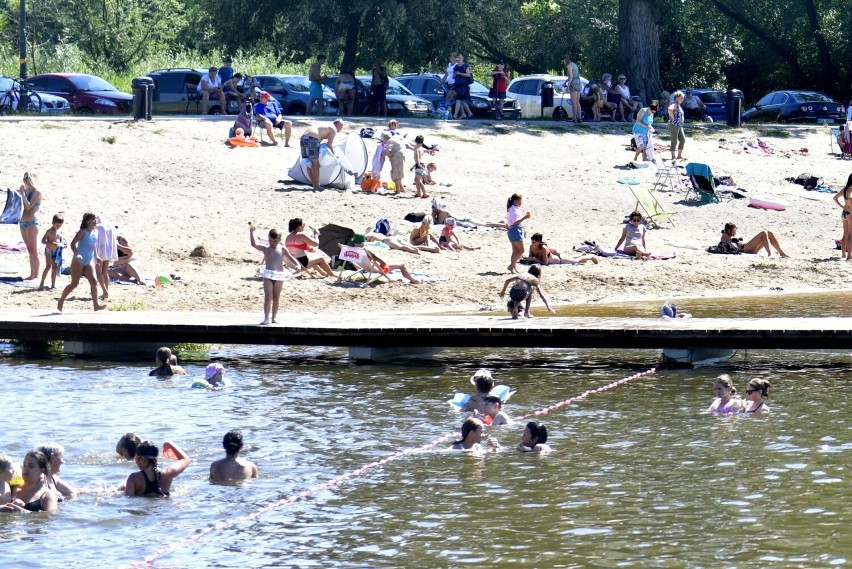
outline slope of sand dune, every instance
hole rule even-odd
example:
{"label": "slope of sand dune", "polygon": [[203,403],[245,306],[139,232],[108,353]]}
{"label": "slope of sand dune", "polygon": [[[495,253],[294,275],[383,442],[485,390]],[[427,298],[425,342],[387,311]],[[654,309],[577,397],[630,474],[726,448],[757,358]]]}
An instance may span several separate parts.
{"label": "slope of sand dune", "polygon": [[[254,273],[262,257],[249,246],[248,221],[256,222],[261,236],[272,226],[286,231],[288,219],[299,216],[315,228],[331,222],[362,231],[383,217],[397,222],[410,212],[429,212],[429,200],[413,198],[412,174],[406,173],[406,196],[374,195],[352,190],[315,192],[289,182],[286,172],[298,156],[298,133],[309,123],[296,121],[292,147],[230,148],[224,144],[229,123],[203,120],[13,122],[2,120],[0,133],[7,142],[0,171],[0,185],[17,188],[26,169],[38,170],[44,194],[40,215],[42,233],[55,212],[65,212],[64,236],[70,240],[87,210],[112,218],[137,251],[139,271],[145,276],[178,275],[181,280],[159,287],[113,286],[109,303],[113,308],[132,305],[152,310],[261,311],[262,289]],[[717,124],[689,127],[685,157],[710,164],[717,175],[729,175],[750,193],[780,197],[790,205],[785,212],[751,209],[746,198],[707,204],[684,200],[685,187],[658,193],[664,205],[678,212],[673,226],[647,232],[650,249],[676,251],[676,259],[643,262],[626,259],[601,259],[599,264],[545,268],[542,286],[553,304],[759,291],[849,288],[852,263],[841,262],[832,242],[841,236],[840,210],[828,193],[809,192],[784,180],[809,171],[838,186],[844,184],[852,166],[829,153],[829,136],[826,127],[785,127],[769,132],[786,136],[766,139],[782,150],[809,149],[808,155],[777,153],[771,156],[719,146],[758,135],[760,130],[731,130]],[[505,220],[507,197],[519,192],[532,216],[526,224],[527,235],[540,231],[551,246],[566,254],[583,239],[613,248],[635,202],[628,186],[617,183],[620,178],[638,176],[648,188],[655,177],[622,169],[630,160],[628,125],[525,123],[402,121],[409,139],[423,133],[427,143],[440,143],[435,180],[451,184],[430,186],[428,192],[446,201],[452,210],[490,221]],[[461,241],[479,250],[415,255],[398,251],[380,252],[384,259],[435,278],[418,286],[394,281],[366,289],[337,286],[332,279],[299,278],[284,283],[282,311],[341,312],[360,310],[429,311],[459,309],[483,310],[500,307],[497,293],[508,275],[509,244],[504,230],[460,232]],[[735,221],[746,239],[761,230],[773,230],[791,259],[779,259],[777,255],[711,255],[704,250],[717,241],[724,222]],[[5,307],[54,308],[59,290],[40,292],[31,287],[0,285],[0,304]],[[27,257],[22,253],[0,253],[0,267],[26,275]],[[81,286],[72,295],[66,310],[91,310],[87,287]],[[21,240],[17,226],[0,225],[0,243],[13,244]],[[379,122],[352,120],[344,132],[379,127]],[[207,256],[189,257],[201,245]],[[60,277],[56,288],[64,287],[69,277]],[[376,142],[366,140],[371,155]],[[405,170],[413,163],[408,152]]]}

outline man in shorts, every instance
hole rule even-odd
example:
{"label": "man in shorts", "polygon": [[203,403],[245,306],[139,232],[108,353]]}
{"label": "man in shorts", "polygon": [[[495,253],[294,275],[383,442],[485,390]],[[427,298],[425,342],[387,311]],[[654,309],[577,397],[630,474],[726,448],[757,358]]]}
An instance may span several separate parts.
{"label": "man in shorts", "polygon": [[270,93],[266,91],[262,91],[259,96],[260,101],[254,105],[254,111],[257,121],[262,124],[274,145],[278,144],[274,134],[273,128],[277,128],[284,132],[285,139],[285,146],[289,147],[289,141],[291,136],[292,126],[292,122],[283,118],[280,105],[276,99],[272,97]]}
{"label": "man in shorts", "polygon": [[319,183],[319,146],[322,141],[326,142],[328,148],[333,151],[333,142],[335,135],[343,129],[344,123],[342,119],[338,118],[331,124],[326,123],[324,126],[313,127],[304,132],[300,140],[300,144],[301,158],[311,160],[311,165],[308,169],[310,180],[315,192],[322,189]]}
{"label": "man in shorts", "polygon": [[222,86],[222,81],[218,74],[218,68],[212,65],[206,75],[202,76],[197,87],[197,91],[200,95],[202,104],[201,114],[207,114],[209,101],[211,97],[217,98],[220,103],[221,112],[225,114],[227,109],[225,95]]}
{"label": "man in shorts", "polygon": [[324,115],[324,107],[325,103],[324,99],[323,88],[326,77],[322,72],[321,67],[326,61],[326,55],[319,54],[314,63],[310,66],[308,75],[310,83],[309,98],[307,114],[311,114],[315,101],[317,106],[317,113],[320,117]]}

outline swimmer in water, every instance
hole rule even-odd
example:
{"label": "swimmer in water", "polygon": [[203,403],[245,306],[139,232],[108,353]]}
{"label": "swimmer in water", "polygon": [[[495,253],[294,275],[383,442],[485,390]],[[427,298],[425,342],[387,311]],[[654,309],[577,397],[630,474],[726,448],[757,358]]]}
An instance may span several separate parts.
{"label": "swimmer in water", "polygon": [[484,413],[485,407],[485,398],[494,388],[495,382],[489,370],[485,369],[479,369],[471,378],[471,382],[476,388],[477,392],[472,394],[464,406],[463,411],[468,412],[473,412]]}
{"label": "swimmer in water", "polygon": [[125,433],[119,440],[116,446],[116,453],[126,460],[132,460],[135,458],[137,449],[142,441],[138,436],[132,433]]}
{"label": "swimmer in water", "polygon": [[64,448],[60,443],[51,442],[38,446],[36,450],[41,451],[48,459],[50,473],[47,478],[47,484],[50,489],[65,498],[74,498],[77,492],[73,487],[58,476],[61,466],[64,462]]}
{"label": "swimmer in water", "polygon": [[224,380],[225,370],[224,366],[220,363],[213,363],[208,365],[205,371],[205,379],[211,389],[218,389],[223,387],[226,385]]}
{"label": "swimmer in water", "polygon": [[222,444],[226,454],[225,458],[213,462],[210,467],[210,479],[215,482],[230,481],[240,481],[258,477],[258,470],[256,465],[251,461],[240,457],[240,453],[243,446],[243,437],[241,431],[237,430],[231,430],[224,436]]}
{"label": "swimmer in water", "polygon": [[10,484],[14,476],[14,468],[12,460],[10,457],[4,454],[0,454],[0,506],[11,502],[11,488]]}
{"label": "swimmer in water", "polygon": [[484,427],[484,423],[479,418],[469,417],[463,423],[461,429],[461,439],[453,443],[452,450],[465,450],[477,452],[485,452],[481,445],[482,436]]}
{"label": "swimmer in water", "polygon": [[764,400],[768,395],[768,391],[771,386],[769,381],[762,379],[752,379],[749,383],[746,390],[746,397],[748,402],[742,410],[742,413],[755,414],[767,414],[771,411],[769,407]]}
{"label": "swimmer in water", "polygon": [[552,451],[550,446],[546,444],[548,436],[546,427],[535,421],[527,422],[518,450],[522,452],[532,452],[542,454],[546,454]]}
{"label": "swimmer in water", "polygon": [[736,390],[729,375],[724,374],[717,377],[714,383],[714,390],[717,397],[708,409],[708,413],[727,414],[740,413],[745,404],[739,396],[734,397]]}
{"label": "swimmer in water", "polygon": [[0,506],[0,512],[30,513],[45,512],[55,512],[58,508],[58,496],[48,488],[47,481],[49,474],[49,466],[47,457],[41,451],[33,450],[26,455],[22,465],[21,474],[23,481],[23,485],[15,490],[10,503]]}
{"label": "swimmer in water", "polygon": [[150,377],[169,377],[175,375],[186,375],[186,371],[181,366],[177,365],[177,358],[168,347],[162,347],[157,350],[155,357],[155,362],[156,368],[148,373]]}
{"label": "swimmer in water", "polygon": [[484,411],[482,419],[485,424],[492,426],[508,425],[513,423],[510,417],[502,409],[502,400],[498,397],[489,395],[484,398]]}
{"label": "swimmer in water", "polygon": [[177,462],[161,471],[158,465],[159,448],[151,442],[145,441],[138,446],[134,460],[139,470],[128,477],[125,486],[125,496],[162,497],[168,497],[173,480],[187,468],[190,462],[188,455],[182,450],[167,440],[163,445],[164,453],[171,452],[177,458]]}

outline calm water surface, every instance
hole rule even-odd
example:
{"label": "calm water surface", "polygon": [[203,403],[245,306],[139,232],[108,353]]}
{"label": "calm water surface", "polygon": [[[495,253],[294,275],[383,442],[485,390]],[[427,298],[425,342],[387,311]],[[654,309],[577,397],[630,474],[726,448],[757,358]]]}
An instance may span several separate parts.
{"label": "calm water surface", "polygon": [[[214,532],[156,562],[157,567],[832,567],[852,564],[852,460],[850,352],[748,352],[720,367],[660,372],[554,412],[545,418],[556,453],[542,457],[515,452],[523,425],[492,432],[505,449],[480,457],[441,450],[410,456],[252,521]],[[431,360],[403,366],[349,364],[343,350],[228,347],[212,355],[224,359],[235,388],[213,393],[189,389],[190,378],[161,381],[145,376],[150,367],[64,359],[25,359],[8,347],[0,363],[2,407],[0,449],[19,460],[35,443],[55,439],[67,447],[62,475],[73,484],[94,491],[65,503],[55,516],[0,515],[0,567],[109,567],[126,565],[220,521],[244,514],[404,448],[419,446],[459,427],[461,419],[445,402],[454,392],[470,390],[469,378],[479,366],[492,367],[498,380],[518,390],[505,409],[515,417],[648,368],[657,357],[654,351],[532,350],[450,350]],[[116,440],[127,430],[160,443],[168,437],[188,451],[194,462],[176,481],[171,500],[127,498],[112,492],[136,467],[113,454]],[[771,416],[764,418],[721,418],[702,414],[712,400],[712,378],[730,372],[741,391],[752,376],[772,381]],[[207,479],[209,463],[222,456],[221,435],[235,426],[243,430],[247,443],[244,455],[258,463],[262,479],[239,487],[211,485]],[[192,378],[204,372],[202,363],[187,366]]]}

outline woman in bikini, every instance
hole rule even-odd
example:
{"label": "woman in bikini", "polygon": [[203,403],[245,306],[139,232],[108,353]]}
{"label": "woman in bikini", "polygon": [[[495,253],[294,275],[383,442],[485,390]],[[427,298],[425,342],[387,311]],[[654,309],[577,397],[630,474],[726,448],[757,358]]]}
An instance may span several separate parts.
{"label": "woman in bikini", "polygon": [[583,264],[591,262],[597,265],[598,261],[594,255],[582,255],[576,258],[562,258],[560,254],[554,249],[550,249],[540,233],[534,233],[531,238],[531,242],[528,257],[541,265],[560,264]]}
{"label": "woman in bikini", "polygon": [[528,269],[528,274],[524,274],[509,278],[505,282],[503,288],[498,295],[502,298],[505,295],[506,289],[510,283],[512,287],[509,292],[510,299],[507,306],[514,320],[519,317],[521,303],[525,301],[524,316],[528,318],[532,317],[529,313],[533,290],[537,291],[547,308],[552,313],[556,313],[549,305],[548,301],[540,287],[539,280],[541,273],[539,265],[533,265]]}
{"label": "woman in bikini", "polygon": [[40,451],[34,450],[27,453],[22,465],[21,474],[24,484],[14,491],[11,502],[0,507],[0,511],[21,513],[54,512],[58,509],[58,497],[48,486],[47,479],[49,475],[49,466],[47,457]]}
{"label": "woman in bikini", "polygon": [[176,457],[177,462],[161,471],[158,465],[159,448],[152,443],[145,441],[138,446],[134,460],[139,470],[128,477],[125,486],[125,496],[162,497],[168,497],[173,480],[188,467],[190,460],[187,454],[168,440],[163,445],[164,453],[168,452]]}
{"label": "woman in bikini", "polygon": [[435,237],[431,235],[430,230],[432,222],[432,218],[427,215],[422,221],[420,226],[413,229],[410,234],[410,244],[416,247],[420,250],[439,254],[440,250],[439,242]]}
{"label": "woman in bikini", "polygon": [[38,187],[38,178],[36,172],[24,172],[23,183],[19,189],[23,204],[23,210],[19,224],[20,231],[28,252],[30,264],[30,274],[25,280],[37,279],[39,270],[38,231],[39,222],[36,217],[42,201],[42,195]]}
{"label": "woman in bikini", "polygon": [[313,252],[319,244],[316,233],[312,236],[307,235],[304,231],[305,227],[303,220],[299,218],[295,218],[290,220],[288,225],[289,233],[285,240],[285,246],[290,254],[299,262],[302,267],[306,269],[317,268],[323,276],[335,277],[332,270],[324,256],[319,256],[312,258],[308,256],[308,252]]}
{"label": "woman in bikini", "polygon": [[769,381],[762,379],[752,379],[749,383],[746,390],[746,397],[748,402],[742,409],[741,413],[752,414],[767,414],[771,411],[769,407],[764,400],[768,395],[768,391],[771,386]]}
{"label": "woman in bikini", "polygon": [[[841,242],[841,258],[852,262],[852,174],[850,174],[845,187],[835,195],[833,199],[842,210],[842,218],[843,236]],[[839,201],[842,196],[843,202]]]}
{"label": "woman in bikini", "polygon": [[71,281],[63,291],[57,305],[57,309],[61,313],[66,299],[71,292],[77,287],[82,276],[86,277],[90,285],[93,304],[95,311],[107,309],[106,305],[98,304],[97,283],[93,264],[97,242],[97,236],[95,232],[96,216],[92,213],[85,213],[79,230],[73,239],[70,245],[73,255],[71,266]]}
{"label": "woman in bikini", "polygon": [[739,250],[744,253],[753,254],[757,253],[763,248],[771,258],[772,252],[770,245],[775,249],[782,258],[789,257],[783,251],[775,235],[770,231],[761,231],[750,240],[746,242],[742,239],[735,237],[737,230],[737,226],[732,223],[726,223],[721,236],[721,242],[730,242],[736,244]]}
{"label": "woman in bikini", "polygon": [[708,413],[727,414],[740,413],[744,405],[743,401],[739,396],[733,397],[736,391],[731,379],[726,373],[717,377],[714,383],[714,390],[717,397],[708,409]]}

